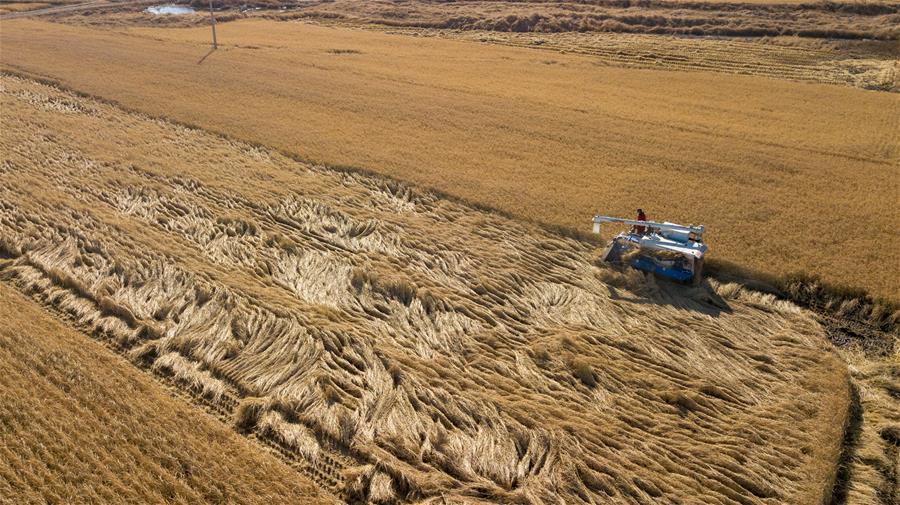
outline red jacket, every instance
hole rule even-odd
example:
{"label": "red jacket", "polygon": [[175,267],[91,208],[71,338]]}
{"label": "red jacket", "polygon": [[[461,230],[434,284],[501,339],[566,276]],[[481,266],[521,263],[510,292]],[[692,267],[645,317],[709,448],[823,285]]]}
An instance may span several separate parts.
{"label": "red jacket", "polygon": [[[646,228],[643,226],[635,226],[634,229],[636,233],[642,234],[644,233]],[[638,222],[639,221],[647,221],[647,219],[645,213],[641,212],[640,212],[637,217]]]}

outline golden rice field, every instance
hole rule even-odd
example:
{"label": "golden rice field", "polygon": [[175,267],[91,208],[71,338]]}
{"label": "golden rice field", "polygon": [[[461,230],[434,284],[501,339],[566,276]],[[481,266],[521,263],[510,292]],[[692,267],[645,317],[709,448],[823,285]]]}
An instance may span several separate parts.
{"label": "golden rice field", "polygon": [[547,52],[545,65],[557,65],[554,53],[574,53],[587,55],[604,65],[674,71],[696,71],[748,75],[808,82],[848,85],[867,89],[900,92],[900,46],[895,43],[805,40],[788,37],[777,37],[763,41],[726,38],[715,39],[635,34],[567,32],[557,33],[530,33],[420,28],[389,28],[373,25],[365,28],[393,33],[424,37],[439,37],[535,49]]}
{"label": "golden rice field", "polygon": [[[0,321],[0,404],[3,492],[26,501],[175,501],[310,503],[309,479],[324,493],[349,503],[558,503],[812,504],[826,502],[837,479],[842,435],[853,398],[847,372],[813,314],[773,297],[712,280],[697,288],[674,286],[596,263],[593,245],[392,180],[298,161],[276,151],[135,112],[7,73],[0,78],[0,303],[7,314]],[[861,469],[844,488],[848,503],[873,503],[889,487],[891,414],[889,403],[864,461],[844,461]],[[159,391],[162,383],[214,417],[193,412]],[[8,287],[24,293],[83,334],[64,328]],[[285,468],[256,446],[276,454],[304,477],[285,478]],[[242,441],[216,425],[215,416],[248,438]],[[87,480],[81,467],[109,472]]]}
{"label": "golden rice field", "polygon": [[0,405],[0,503],[109,503],[135,504],[198,503],[260,504],[281,503],[327,504],[336,502],[274,455],[267,454],[216,420],[202,414],[102,346],[51,317],[41,306],[16,292],[7,283],[0,283]]}
{"label": "golden rice field", "polygon": [[[823,2],[600,0],[587,2],[374,0],[216,2],[220,48],[210,52],[207,3],[195,0],[196,14],[158,17],[143,10],[151,2],[25,2],[0,4],[0,503],[619,503],[888,505],[900,500],[900,173],[900,4],[889,0]],[[698,287],[678,286],[597,262],[599,241],[585,239],[592,213],[631,215],[639,205],[654,219],[707,224],[713,278]],[[805,309],[747,287],[778,290]]]}
{"label": "golden rice field", "polygon": [[640,205],[654,218],[708,225],[713,261],[780,277],[800,271],[896,301],[900,287],[895,265],[900,264],[899,206],[900,104],[896,94],[754,76],[622,68],[582,55],[307,24],[251,20],[220,24],[221,50],[207,57],[208,28],[92,28],[11,19],[1,32],[4,67],[59,82],[152,115],[163,116],[328,164],[357,167],[422,185],[529,220],[586,232],[593,213],[629,215]]}
{"label": "golden rice field", "polygon": [[[767,0],[731,2],[696,2],[611,0],[590,2],[537,2],[473,1],[457,2],[342,0],[299,2],[259,1],[252,3],[216,0],[218,23],[257,18],[302,22],[345,28],[349,27],[427,37],[437,36],[550,51],[586,54],[599,64],[668,70],[718,72],[847,85],[876,90],[900,91],[900,33],[890,27],[900,26],[900,4],[893,1],[821,1],[795,0],[774,4]],[[210,22],[204,3],[198,0],[191,5],[199,10],[179,16],[160,16],[145,12],[146,3],[128,3],[101,9],[62,10],[44,18],[68,24],[107,27],[138,26],[175,27],[206,26]],[[788,19],[796,26],[788,29]]]}

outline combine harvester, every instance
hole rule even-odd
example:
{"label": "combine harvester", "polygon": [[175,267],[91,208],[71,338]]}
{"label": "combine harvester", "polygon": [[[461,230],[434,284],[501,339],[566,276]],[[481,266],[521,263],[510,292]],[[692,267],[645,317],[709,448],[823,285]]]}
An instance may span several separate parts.
{"label": "combine harvester", "polygon": [[593,232],[599,234],[601,223],[619,223],[633,226],[630,231],[621,233],[611,240],[601,256],[602,261],[620,264],[627,264],[637,269],[653,273],[659,276],[681,282],[697,285],[701,282],[704,257],[707,247],[703,242],[702,237],[704,226],[686,226],[673,223],[633,220],[604,216],[593,216]]}

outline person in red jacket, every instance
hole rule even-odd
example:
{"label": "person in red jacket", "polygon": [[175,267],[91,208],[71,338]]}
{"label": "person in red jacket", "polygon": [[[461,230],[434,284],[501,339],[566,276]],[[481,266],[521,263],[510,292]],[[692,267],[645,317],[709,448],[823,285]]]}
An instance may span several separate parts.
{"label": "person in red jacket", "polygon": [[[637,211],[637,221],[647,221],[647,218],[643,210],[639,208]],[[633,226],[633,232],[639,234],[644,234],[646,227],[637,225]]]}

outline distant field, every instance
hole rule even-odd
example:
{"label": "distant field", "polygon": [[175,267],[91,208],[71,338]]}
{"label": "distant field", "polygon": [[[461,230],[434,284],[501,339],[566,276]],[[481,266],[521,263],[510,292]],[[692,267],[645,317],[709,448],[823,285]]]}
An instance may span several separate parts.
{"label": "distant field", "polygon": [[369,24],[366,29],[422,37],[438,37],[527,48],[547,52],[548,63],[554,61],[552,53],[575,53],[589,55],[599,64],[660,70],[717,72],[823,83],[849,85],[867,89],[900,92],[900,45],[884,41],[816,41],[791,37],[780,37],[761,40],[738,38],[702,38],[659,35],[587,32],[529,33],[423,28],[385,27]]}
{"label": "distant field", "polygon": [[[522,33],[603,32],[685,36],[752,37],[794,36],[812,39],[898,40],[900,36],[900,4],[895,0],[855,1],[776,0],[724,1],[612,0],[512,1],[492,0],[442,1],[418,0],[392,0],[388,1],[346,0],[279,1],[275,0],[215,0],[214,5],[222,19],[231,20],[247,17],[262,17],[286,20],[299,19],[357,24],[376,24],[395,27],[493,31]],[[197,24],[203,21],[202,11],[209,4],[201,0],[194,0],[190,3],[201,12],[191,16],[153,16],[141,13],[145,5],[124,6],[110,10],[104,16],[65,16],[66,23],[116,25],[124,21],[155,25],[178,25]]]}
{"label": "distant field", "polygon": [[741,76],[623,69],[604,66],[589,57],[290,23],[247,21],[220,25],[221,50],[197,64],[207,51],[208,28],[99,30],[18,20],[4,23],[2,63],[153,114],[160,114],[327,163],[360,167],[426,185],[522,217],[579,230],[588,230],[590,216],[598,212],[630,216],[638,205],[648,210],[651,218],[707,224],[712,258],[780,276],[801,271],[897,300],[900,279],[889,272],[900,263],[900,210],[897,205],[900,105],[895,94]]}
{"label": "distant field", "polygon": [[0,282],[0,429],[0,502],[8,503],[228,503],[241,504],[300,503],[319,504],[336,503],[275,457],[267,454],[212,418],[203,415],[181,400],[172,398],[167,390],[90,338],[61,324],[35,303]]}
{"label": "distant field", "polygon": [[[259,147],[141,115],[25,79],[0,76],[0,282],[29,294],[138,366],[167,378],[180,393],[208,406],[238,430],[275,449],[299,471],[349,503],[485,504],[490,503],[649,503],[659,499],[698,505],[818,504],[830,496],[851,399],[846,368],[826,343],[826,333],[811,313],[776,298],[715,281],[695,288],[659,283],[636,272],[597,265],[592,245],[387,179],[312,166]],[[34,307],[0,290],[0,307],[15,315],[0,322],[0,420],[0,443],[2,476],[26,474],[6,496],[31,498],[30,491],[64,502],[70,489],[102,489],[99,502],[122,486],[123,501],[140,502],[158,490],[172,502],[191,500],[190,489],[215,494],[218,481],[227,488],[208,501],[237,504],[245,495],[268,503],[310,503],[308,498],[280,494],[308,489],[305,478],[284,485],[282,468],[225,446],[234,439],[121,371],[105,349],[48,322]],[[121,467],[138,461],[151,469],[158,458],[160,484]],[[860,484],[882,486],[879,476],[867,475]]]}
{"label": "distant field", "polygon": [[8,3],[4,2],[0,2],[0,14],[11,12],[17,12],[37,9],[47,7],[53,4],[48,3],[28,2],[12,2]]}
{"label": "distant field", "polygon": [[330,19],[337,18],[352,22],[377,23],[392,26],[491,30],[511,32],[608,32],[750,37],[792,35],[816,38],[861,38],[895,40],[900,36],[900,3],[895,1],[851,2],[788,1],[708,2],[639,0],[554,1],[519,1],[485,0],[450,2],[435,2],[424,0],[371,1],[363,0],[336,0],[327,2],[297,3],[281,16],[288,17],[296,16]]}

